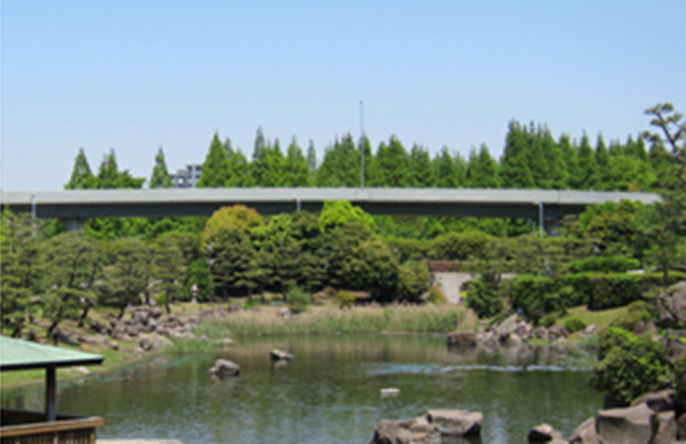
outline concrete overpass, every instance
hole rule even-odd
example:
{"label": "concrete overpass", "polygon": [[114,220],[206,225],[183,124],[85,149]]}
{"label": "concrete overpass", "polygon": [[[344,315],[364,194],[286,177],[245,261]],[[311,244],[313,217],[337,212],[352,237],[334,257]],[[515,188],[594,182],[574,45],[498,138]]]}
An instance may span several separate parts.
{"label": "concrete overpass", "polygon": [[35,217],[62,219],[72,230],[91,217],[154,217],[210,215],[222,206],[241,204],[254,208],[261,214],[274,214],[302,209],[313,212],[320,211],[325,200],[347,200],[374,215],[414,215],[496,217],[554,221],[568,214],[580,214],[587,206],[609,201],[616,203],[626,199],[640,201],[647,204],[662,200],[658,194],[646,193],[523,189],[452,189],[418,188],[197,188],[193,189],[132,189],[98,190],[24,191],[3,191],[0,200],[3,209],[8,207],[15,212],[31,212]]}

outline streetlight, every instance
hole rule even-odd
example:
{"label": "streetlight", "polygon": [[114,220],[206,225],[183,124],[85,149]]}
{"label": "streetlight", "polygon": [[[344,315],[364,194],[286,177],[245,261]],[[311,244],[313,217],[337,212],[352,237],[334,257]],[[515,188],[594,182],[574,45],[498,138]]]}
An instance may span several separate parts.
{"label": "streetlight", "polygon": [[361,163],[361,188],[365,188],[365,179],[364,158],[365,154],[364,149],[365,134],[364,129],[364,101],[359,99],[360,109],[360,119],[361,137],[360,141]]}

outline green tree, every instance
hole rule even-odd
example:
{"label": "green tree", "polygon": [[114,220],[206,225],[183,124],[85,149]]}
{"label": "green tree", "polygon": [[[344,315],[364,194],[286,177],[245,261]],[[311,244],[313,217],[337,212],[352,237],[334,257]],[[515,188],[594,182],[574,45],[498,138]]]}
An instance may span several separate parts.
{"label": "green tree", "polygon": [[529,164],[529,160],[526,135],[523,129],[519,123],[515,121],[511,121],[508,127],[508,131],[503,155],[500,161],[500,175],[502,186],[506,188],[533,188],[535,185],[534,178]]}
{"label": "green tree", "polygon": [[412,187],[424,188],[432,186],[432,175],[430,154],[427,149],[420,145],[414,144],[411,150],[409,164],[412,183]]}
{"label": "green tree", "polygon": [[288,147],[287,155],[284,161],[282,185],[288,187],[309,187],[313,185],[311,172],[307,161],[302,152],[302,151],[294,136]]}
{"label": "green tree", "polygon": [[658,133],[645,132],[643,136],[656,144],[662,143],[670,147],[669,159],[670,163],[660,174],[657,183],[664,200],[655,204],[658,222],[644,229],[645,236],[656,241],[653,255],[660,258],[660,268],[663,273],[665,284],[668,280],[669,269],[677,264],[684,257],[686,229],[686,121],[682,121],[683,115],[675,111],[673,105],[669,103],[663,103],[646,110],[646,114],[651,116],[651,125],[657,127]]}
{"label": "green tree", "polygon": [[42,232],[40,220],[32,221],[28,214],[16,215],[6,209],[2,214],[0,229],[1,250],[0,255],[1,272],[0,276],[2,293],[0,300],[0,308],[3,328],[11,329],[13,337],[20,337],[26,321],[27,317],[31,315],[36,304],[32,298],[35,293],[40,292],[40,279],[45,267],[40,254],[42,247]]}
{"label": "green tree", "polygon": [[152,275],[156,281],[155,290],[164,294],[165,307],[168,314],[172,312],[170,305],[172,301],[180,296],[182,288],[182,280],[184,273],[184,254],[179,245],[179,239],[171,236],[163,236],[157,241],[152,264],[153,270]]}
{"label": "green tree", "polygon": [[96,183],[83,148],[80,148],[74,164],[70,180],[65,186],[65,189],[84,189],[95,188]]}
{"label": "green tree", "polygon": [[42,279],[45,292],[42,298],[43,314],[50,322],[47,332],[47,337],[52,337],[62,320],[69,316],[76,316],[82,310],[81,321],[86,318],[89,308],[95,305],[96,295],[93,287],[96,279],[100,273],[99,249],[96,242],[86,237],[80,232],[62,233],[50,239],[43,247],[43,260],[46,266]]}
{"label": "green tree", "polygon": [[323,231],[328,231],[338,226],[352,222],[359,222],[373,229],[374,223],[374,218],[359,207],[351,204],[350,202],[342,200],[336,201],[326,200],[319,217],[319,224]]}
{"label": "green tree", "polygon": [[316,176],[317,166],[318,168],[317,156],[313,140],[310,140],[308,145],[307,156],[307,161],[309,169],[313,178]]}
{"label": "green tree", "polygon": [[434,186],[440,188],[455,188],[461,186],[459,172],[455,160],[450,153],[447,147],[444,146],[438,154],[434,158],[432,162],[433,177],[434,181]]}
{"label": "green tree", "polygon": [[114,149],[111,149],[109,153],[103,157],[103,160],[99,167],[98,174],[96,178],[97,188],[102,189],[114,189],[137,188],[141,188],[146,178],[134,178],[127,170],[119,171]]}
{"label": "green tree", "polygon": [[150,181],[150,188],[171,188],[173,184],[171,176],[168,172],[166,164],[165,157],[163,152],[162,147],[159,147],[158,152],[155,157],[155,165],[153,169]]}
{"label": "green tree", "polygon": [[579,170],[577,151],[572,144],[568,135],[564,134],[560,137],[558,144],[562,161],[565,166],[566,176],[567,179],[566,184],[566,188],[575,188],[577,184],[578,178],[581,174]]}
{"label": "green tree", "polygon": [[374,169],[374,174],[370,179],[370,186],[395,188],[411,186],[413,182],[410,169],[410,159],[406,150],[399,140],[393,135],[387,144],[381,143],[378,149],[375,160]]}
{"label": "green tree", "polygon": [[262,187],[276,187],[281,186],[284,179],[284,157],[280,147],[279,139],[275,140],[273,146],[264,138],[261,128],[258,128],[254,146],[253,159],[250,165],[251,174],[257,186]]}
{"label": "green tree", "polygon": [[590,190],[598,188],[598,168],[594,152],[590,145],[587,135],[584,133],[582,137],[577,156],[580,176],[576,178],[576,188],[579,189]]}
{"label": "green tree", "polygon": [[597,166],[598,186],[597,188],[603,190],[612,190],[617,189],[614,181],[613,172],[611,167],[609,153],[603,138],[599,133],[596,145],[595,154],[595,158]]}
{"label": "green tree", "polygon": [[408,261],[400,265],[398,269],[398,283],[397,296],[400,301],[415,303],[421,302],[421,296],[429,290],[430,282],[430,272],[425,261],[419,261]]}
{"label": "green tree", "polygon": [[498,163],[492,158],[486,145],[482,144],[478,153],[475,149],[471,150],[466,172],[466,183],[468,187],[475,188],[498,188],[499,184],[498,173]]}
{"label": "green tree", "polygon": [[109,253],[111,260],[110,264],[105,268],[105,278],[97,290],[99,303],[105,306],[120,308],[119,318],[123,317],[126,307],[130,305],[138,305],[141,301],[141,296],[149,290],[152,260],[151,249],[144,241],[136,237],[116,239],[110,244]]}
{"label": "green tree", "polygon": [[[316,185],[319,187],[355,187],[360,185],[360,173],[361,163],[360,154],[351,135],[347,134],[340,140],[336,139],[332,145],[326,148],[323,160],[317,171],[316,178]],[[365,172],[371,174],[370,165],[365,165]]]}
{"label": "green tree", "polygon": [[217,133],[215,133],[211,142],[208,153],[203,164],[202,172],[198,181],[195,187],[202,188],[217,188],[224,187],[227,181],[227,177],[229,173],[229,163],[226,151],[223,144],[221,142]]}

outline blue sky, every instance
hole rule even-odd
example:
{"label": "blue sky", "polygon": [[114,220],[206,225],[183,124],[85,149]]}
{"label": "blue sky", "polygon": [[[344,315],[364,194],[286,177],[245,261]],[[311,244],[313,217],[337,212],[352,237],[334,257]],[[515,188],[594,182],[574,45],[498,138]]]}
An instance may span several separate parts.
{"label": "blue sky", "polygon": [[546,122],[556,137],[564,132],[578,138],[584,130],[594,139],[600,131],[606,139],[623,139],[648,127],[643,109],[667,100],[686,112],[686,0],[627,1],[373,1],[257,1],[251,2],[197,1],[2,0],[1,102],[2,186],[5,190],[61,189],[68,180],[78,148],[83,147],[94,171],[109,148],[115,149],[119,165],[137,176],[150,176],[157,147],[162,145],[170,171],[203,160],[215,130],[251,155],[256,127],[285,144],[295,135],[303,148],[312,139],[320,156],[337,135],[360,132],[359,99],[365,101],[365,127],[375,146],[393,133],[409,148],[415,141],[435,152],[445,145],[467,156],[471,147],[486,143],[494,155],[500,156],[509,120]]}

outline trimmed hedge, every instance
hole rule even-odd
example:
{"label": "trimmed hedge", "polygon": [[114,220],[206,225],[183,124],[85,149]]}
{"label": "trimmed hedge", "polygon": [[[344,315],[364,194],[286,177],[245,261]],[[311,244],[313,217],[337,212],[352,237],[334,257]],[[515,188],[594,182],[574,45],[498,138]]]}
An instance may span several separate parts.
{"label": "trimmed hedge", "polygon": [[[530,318],[538,319],[549,313],[568,308],[583,305],[587,305],[590,310],[601,310],[626,305],[641,298],[646,275],[618,273],[580,273],[557,278],[520,275],[513,279],[512,304],[515,309],[520,309]],[[648,280],[654,279],[651,275]]]}
{"label": "trimmed hedge", "polygon": [[578,260],[571,261],[568,265],[570,273],[575,274],[587,272],[614,273],[623,273],[629,270],[634,270],[640,268],[640,262],[636,259],[619,256],[596,256]]}

